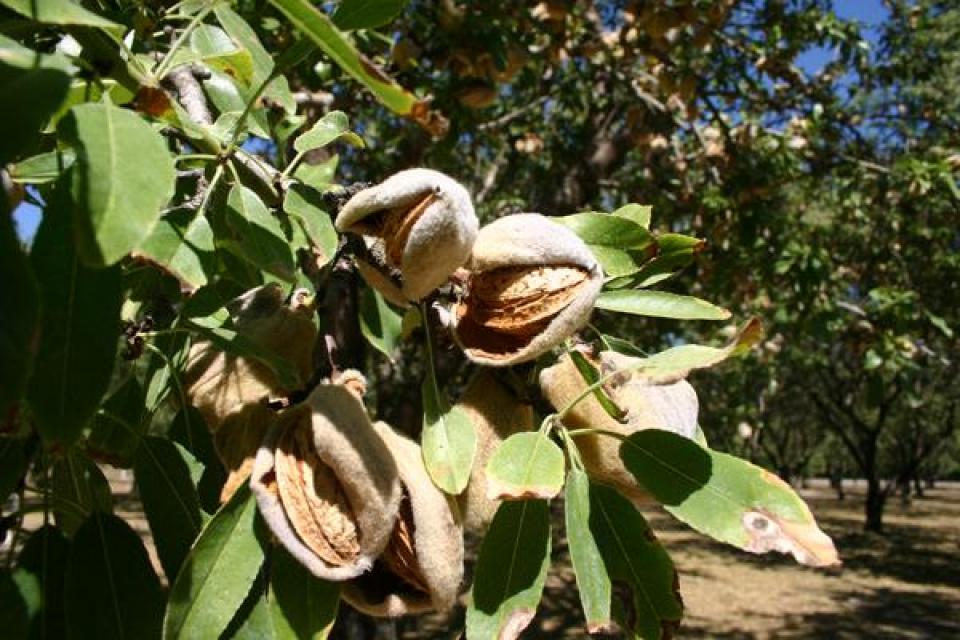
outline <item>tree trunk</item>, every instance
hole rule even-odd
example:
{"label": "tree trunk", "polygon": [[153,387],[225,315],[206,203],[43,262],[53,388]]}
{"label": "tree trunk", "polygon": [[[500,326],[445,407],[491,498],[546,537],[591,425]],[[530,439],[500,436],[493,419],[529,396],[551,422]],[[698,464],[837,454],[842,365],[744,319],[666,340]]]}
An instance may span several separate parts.
{"label": "tree trunk", "polygon": [[864,529],[871,532],[879,533],[883,533],[883,513],[887,496],[880,486],[880,482],[876,479],[870,478],[868,481],[868,488],[865,506],[865,515],[866,519]]}
{"label": "tree trunk", "polygon": [[914,493],[917,498],[920,499],[924,498],[925,496],[923,483],[918,475],[916,475],[913,480],[914,480]]}
{"label": "tree trunk", "polygon": [[842,470],[838,467],[833,467],[829,470],[830,480],[830,485],[835,491],[837,495],[837,499],[841,501],[845,500],[845,493],[843,485],[843,475]]}

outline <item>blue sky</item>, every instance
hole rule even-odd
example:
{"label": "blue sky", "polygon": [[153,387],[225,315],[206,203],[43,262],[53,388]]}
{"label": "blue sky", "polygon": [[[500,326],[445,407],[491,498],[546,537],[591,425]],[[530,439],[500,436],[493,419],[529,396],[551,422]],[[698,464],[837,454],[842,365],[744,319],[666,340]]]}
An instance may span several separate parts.
{"label": "blue sky", "polygon": [[[875,27],[886,18],[887,12],[881,0],[835,0],[835,10],[841,18],[860,21],[866,28],[865,32],[872,40],[875,36],[875,31],[869,27]],[[24,202],[14,212],[14,216],[20,236],[29,243],[35,234],[41,215],[40,209]],[[798,66],[809,72],[815,72],[831,59],[832,53],[829,49],[821,48],[815,48],[801,55],[798,59]]]}

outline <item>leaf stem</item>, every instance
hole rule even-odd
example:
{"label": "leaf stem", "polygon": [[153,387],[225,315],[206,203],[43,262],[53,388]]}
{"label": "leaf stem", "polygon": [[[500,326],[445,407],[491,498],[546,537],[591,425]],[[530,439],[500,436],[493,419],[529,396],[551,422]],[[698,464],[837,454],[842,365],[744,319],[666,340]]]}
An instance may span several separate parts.
{"label": "leaf stem", "polygon": [[199,11],[191,21],[184,29],[173,43],[161,61],[158,63],[153,72],[154,77],[158,80],[162,80],[168,71],[178,50],[180,49],[193,32],[214,9],[218,2],[214,1]]}
{"label": "leaf stem", "polygon": [[567,435],[572,438],[585,435],[601,435],[611,437],[623,441],[627,440],[628,436],[623,434],[608,430],[595,428],[584,428],[580,429],[570,430],[566,431]]}
{"label": "leaf stem", "polygon": [[[420,307],[421,318],[424,329],[425,341],[425,346],[427,354],[427,373],[433,390],[439,406],[443,402],[436,376],[435,369],[432,338],[426,304],[425,302],[421,302]],[[438,406],[438,411],[444,414],[444,407]]]}

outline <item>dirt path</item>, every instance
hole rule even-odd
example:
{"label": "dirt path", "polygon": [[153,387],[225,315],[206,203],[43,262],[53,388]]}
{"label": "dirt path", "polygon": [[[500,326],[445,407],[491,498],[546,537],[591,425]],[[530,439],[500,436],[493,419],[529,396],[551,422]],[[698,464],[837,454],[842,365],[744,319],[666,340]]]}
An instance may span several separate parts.
{"label": "dirt path", "polygon": [[[713,542],[693,532],[658,510],[645,514],[674,559],[687,612],[678,638],[727,638],[763,640],[769,638],[860,638],[883,639],[960,638],[960,485],[942,485],[907,508],[892,500],[887,512],[887,534],[883,537],[861,533],[861,493],[854,487],[842,503],[818,482],[813,489],[802,491],[825,531],[835,539],[845,565],[839,570],[814,570],[796,565],[790,558],[776,554],[753,556]],[[545,597],[525,638],[585,638],[579,602],[562,533],[562,516],[555,524],[554,558]],[[116,514],[126,519],[143,538],[159,571],[148,528],[127,473],[112,471],[108,473],[114,490]],[[463,609],[451,615],[399,621],[398,626],[402,639],[456,638],[449,629],[462,629]],[[36,513],[28,519],[28,530],[40,525]]]}

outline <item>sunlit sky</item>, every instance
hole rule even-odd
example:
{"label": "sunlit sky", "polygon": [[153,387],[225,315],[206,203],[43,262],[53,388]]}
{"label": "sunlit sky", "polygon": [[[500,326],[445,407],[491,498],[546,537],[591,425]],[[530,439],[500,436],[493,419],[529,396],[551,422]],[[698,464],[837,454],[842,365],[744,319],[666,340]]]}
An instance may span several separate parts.
{"label": "sunlit sky", "polygon": [[[865,28],[865,34],[872,39],[875,33],[870,27],[874,27],[883,21],[887,14],[882,0],[835,0],[835,10],[841,18],[860,21]],[[41,210],[36,206],[23,202],[14,212],[14,218],[16,222],[19,235],[27,242],[31,242],[41,219]],[[816,48],[801,55],[798,59],[798,65],[803,69],[809,72],[815,72],[831,59],[833,52],[828,49]]]}

